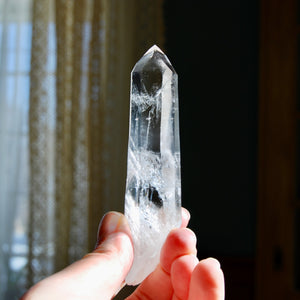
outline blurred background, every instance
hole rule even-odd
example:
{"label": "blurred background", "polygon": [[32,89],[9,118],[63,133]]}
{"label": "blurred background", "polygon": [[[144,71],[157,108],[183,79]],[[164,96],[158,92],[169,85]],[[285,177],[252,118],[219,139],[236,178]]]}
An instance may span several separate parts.
{"label": "blurred background", "polygon": [[197,233],[198,243],[198,255],[202,258],[209,256],[215,256],[220,260],[226,277],[226,291],[228,299],[254,299],[255,258],[256,250],[256,223],[258,155],[258,113],[259,5],[258,1],[187,1],[184,6],[180,1],[165,1],[166,50],[179,75],[180,115],[182,163],[183,204],[192,212],[190,227]]}
{"label": "blurred background", "polygon": [[228,299],[300,299],[300,250],[299,119],[299,65],[300,3],[295,0],[230,0],[226,1],[132,0],[68,0],[0,0],[0,299],[16,299],[32,284],[81,257],[93,248],[98,224],[103,214],[109,210],[123,210],[127,151],[130,72],[137,60],[153,44],[160,46],[168,56],[179,76],[180,123],[182,172],[182,203],[192,214],[190,225],[198,237],[198,258],[213,256],[220,260],[226,279],[226,294]]}

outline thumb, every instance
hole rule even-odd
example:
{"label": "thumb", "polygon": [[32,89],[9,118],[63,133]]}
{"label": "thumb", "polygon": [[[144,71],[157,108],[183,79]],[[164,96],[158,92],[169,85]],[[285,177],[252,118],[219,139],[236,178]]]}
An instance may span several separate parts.
{"label": "thumb", "polygon": [[37,297],[40,291],[44,298],[34,297],[27,299],[48,299],[47,294],[52,299],[111,299],[118,291],[122,285],[127,274],[132,264],[133,258],[133,249],[129,226],[124,215],[116,212],[109,212],[103,218],[99,226],[98,235],[98,240],[94,251],[88,254],[82,259],[76,262],[59,272],[45,279],[32,288],[29,294],[32,294]]}
{"label": "thumb", "polygon": [[110,212],[105,215],[100,223],[98,231],[98,239],[94,251],[86,255],[83,259],[78,262],[78,266],[82,270],[84,269],[89,270],[86,274],[90,286],[93,282],[93,286],[100,292],[96,295],[102,299],[111,299],[120,288],[132,264],[133,258],[133,249],[129,225],[124,215],[117,212]]}

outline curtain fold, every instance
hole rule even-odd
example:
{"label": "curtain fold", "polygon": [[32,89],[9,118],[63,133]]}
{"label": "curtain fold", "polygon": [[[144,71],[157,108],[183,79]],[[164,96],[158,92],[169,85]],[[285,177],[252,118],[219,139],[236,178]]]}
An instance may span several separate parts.
{"label": "curtain fold", "polygon": [[88,242],[88,201],[89,197],[88,170],[88,120],[89,98],[89,59],[90,55],[91,17],[92,9],[90,0],[81,0],[76,2],[73,9],[75,17],[73,21],[73,53],[72,64],[73,72],[71,89],[72,89],[71,135],[72,169],[72,181],[70,217],[69,246],[69,260],[70,262],[83,255],[88,249],[87,240]]}
{"label": "curtain fold", "polygon": [[123,211],[126,171],[129,103],[130,72],[138,58],[154,43],[162,47],[163,39],[162,0],[130,0],[126,1],[114,0],[76,0],[71,1],[57,0],[33,1],[33,22],[30,93],[30,200],[29,204],[30,218],[28,231],[29,241],[28,285],[32,284],[40,279],[80,258],[94,247],[98,224],[102,215],[109,210]]}
{"label": "curtain fold", "polygon": [[105,48],[105,24],[104,1],[94,1],[92,10],[91,35],[89,71],[89,99],[90,101],[88,111],[88,164],[89,192],[88,213],[89,217],[88,228],[88,247],[90,250],[93,246],[94,242],[92,238],[92,232],[94,232],[97,225],[96,219],[104,210],[103,203],[105,202],[99,200],[104,198],[105,181],[104,180],[105,176],[104,172],[105,166],[105,162],[103,153],[104,135],[103,137],[104,127],[104,107],[103,103],[104,95],[104,89],[103,85],[105,74],[103,71],[105,64],[104,58]]}
{"label": "curtain fold", "polygon": [[30,86],[29,134],[30,164],[30,186],[29,209],[29,219],[28,242],[29,240],[28,284],[30,285],[42,279],[45,274],[49,274],[53,271],[51,258],[53,254],[53,242],[52,238],[53,234],[53,211],[54,201],[51,195],[53,187],[52,176],[53,139],[53,128],[50,121],[50,98],[51,92],[49,84],[49,67],[47,62],[49,57],[49,44],[50,14],[50,0],[44,1],[33,1],[33,8],[32,38],[31,61]]}
{"label": "curtain fold", "polygon": [[28,107],[29,95],[28,91],[29,83],[29,59],[31,32],[31,0],[25,0],[20,3],[15,0],[0,0],[0,299],[13,299],[16,294],[13,286],[17,284],[20,288],[24,288],[24,267],[26,263],[26,246],[27,242],[25,236],[24,223],[26,223],[26,216],[23,212],[23,207],[27,208],[28,190],[28,125]]}

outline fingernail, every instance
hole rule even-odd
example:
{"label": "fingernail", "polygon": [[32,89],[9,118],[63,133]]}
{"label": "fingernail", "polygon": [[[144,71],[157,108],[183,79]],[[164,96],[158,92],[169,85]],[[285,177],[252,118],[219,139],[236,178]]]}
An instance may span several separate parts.
{"label": "fingernail", "polygon": [[203,260],[205,261],[205,262],[210,264],[214,266],[215,267],[220,269],[221,268],[221,264],[220,263],[217,259],[210,257]]}
{"label": "fingernail", "polygon": [[99,225],[97,238],[97,242],[96,247],[100,243],[108,236],[111,234],[118,232],[124,232],[128,234],[129,230],[129,227],[127,222],[126,219],[123,214],[116,212],[110,212],[106,214],[105,214],[101,221]]}
{"label": "fingernail", "polygon": [[182,208],[182,213],[185,220],[189,221],[191,216],[188,210],[184,208]]}

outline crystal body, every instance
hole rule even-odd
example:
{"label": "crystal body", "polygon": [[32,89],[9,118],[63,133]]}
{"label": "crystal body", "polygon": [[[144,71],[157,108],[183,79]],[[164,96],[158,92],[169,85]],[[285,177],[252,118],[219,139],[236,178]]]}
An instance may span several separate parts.
{"label": "crystal body", "polygon": [[161,248],[170,230],[181,225],[181,194],[180,161],[179,126],[177,74],[166,56],[157,46],[152,46],[136,64],[131,74],[130,124],[129,131],[126,190],[125,195],[125,214],[129,222],[134,246],[134,261],[131,269],[126,278],[126,283],[130,285],[137,285],[148,276],[155,268],[159,262]]}

